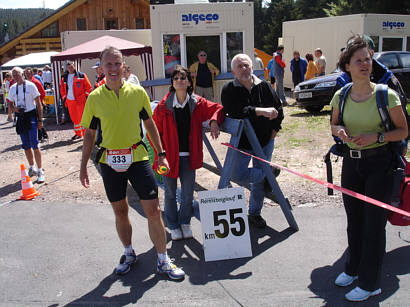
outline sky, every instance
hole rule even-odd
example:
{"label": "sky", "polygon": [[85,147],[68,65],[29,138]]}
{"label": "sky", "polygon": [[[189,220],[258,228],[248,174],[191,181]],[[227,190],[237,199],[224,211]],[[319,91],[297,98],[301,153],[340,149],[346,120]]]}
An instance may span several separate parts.
{"label": "sky", "polygon": [[43,7],[43,1],[46,9],[47,8],[56,9],[60,7],[66,3],[70,1],[68,0],[0,0],[0,8],[6,9],[7,8],[38,8]]}

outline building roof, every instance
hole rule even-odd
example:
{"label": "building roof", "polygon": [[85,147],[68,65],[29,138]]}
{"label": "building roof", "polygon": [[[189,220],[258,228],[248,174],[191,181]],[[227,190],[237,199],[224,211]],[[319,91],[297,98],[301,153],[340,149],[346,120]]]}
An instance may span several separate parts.
{"label": "building roof", "polygon": [[40,31],[46,28],[55,22],[60,18],[84,3],[88,0],[71,0],[57,10],[52,14],[44,18],[30,28],[21,33],[11,40],[7,42],[0,45],[0,55],[5,54],[9,50],[19,44],[21,39],[28,38]]}
{"label": "building roof", "polygon": [[121,51],[124,56],[135,55],[139,55],[143,53],[151,53],[152,48],[141,44],[119,38],[106,35],[98,38],[73,47],[57,54],[51,57],[52,62],[53,61],[75,60],[82,59],[87,59],[98,58],[102,50],[107,46],[113,46],[117,48]]}
{"label": "building roof", "polygon": [[42,67],[46,65],[51,63],[50,57],[54,55],[58,53],[59,52],[53,51],[48,51],[50,52],[45,52],[33,53],[19,57],[9,61],[4,64],[0,66],[1,70],[10,70],[15,67],[17,66],[24,69],[24,68],[29,67]]}

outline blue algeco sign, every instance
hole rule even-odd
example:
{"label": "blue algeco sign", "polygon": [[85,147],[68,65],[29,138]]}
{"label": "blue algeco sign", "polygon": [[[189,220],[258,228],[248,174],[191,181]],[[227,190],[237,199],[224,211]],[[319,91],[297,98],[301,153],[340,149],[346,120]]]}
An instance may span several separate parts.
{"label": "blue algeco sign", "polygon": [[194,13],[195,14],[191,13],[187,14],[182,14],[182,22],[195,22],[195,24],[197,24],[201,22],[208,23],[212,23],[219,20],[219,14],[215,13],[200,14]]}
{"label": "blue algeco sign", "polygon": [[406,23],[398,21],[400,22],[383,21],[385,22],[382,22],[382,27],[385,28],[390,28],[390,30],[395,29],[403,29],[405,26],[405,24]]}

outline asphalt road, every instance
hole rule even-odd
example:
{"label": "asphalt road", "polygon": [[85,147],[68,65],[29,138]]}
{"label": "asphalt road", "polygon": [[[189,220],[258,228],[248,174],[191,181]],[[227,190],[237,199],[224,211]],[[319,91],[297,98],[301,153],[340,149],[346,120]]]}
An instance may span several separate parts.
{"label": "asphalt road", "polygon": [[[346,245],[344,208],[335,207],[295,208],[293,212],[300,228],[298,232],[290,231],[280,208],[264,208],[263,214],[267,219],[269,227],[264,230],[251,229],[253,257],[211,262],[205,262],[201,243],[202,239],[200,223],[193,218],[194,239],[177,242],[168,241],[169,253],[186,272],[186,279],[177,283],[155,273],[156,255],[148,236],[145,218],[136,210],[130,209],[133,231],[133,245],[139,257],[139,261],[125,277],[118,277],[112,274],[123,249],[116,235],[112,210],[109,205],[60,203],[20,202],[0,206],[0,306],[127,306],[135,304],[145,306],[340,306],[356,305],[344,301],[344,294],[354,286],[344,289],[333,286],[333,280],[343,269],[343,261]],[[410,228],[387,226],[387,254],[385,260],[382,287],[383,293],[359,306],[409,306],[410,298]]]}

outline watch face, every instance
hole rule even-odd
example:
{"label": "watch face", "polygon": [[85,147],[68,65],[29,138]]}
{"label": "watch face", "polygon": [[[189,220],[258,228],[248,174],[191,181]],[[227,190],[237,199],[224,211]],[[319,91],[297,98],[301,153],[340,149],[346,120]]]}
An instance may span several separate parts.
{"label": "watch face", "polygon": [[378,141],[379,143],[383,143],[384,141],[384,135],[380,133],[378,137]]}

